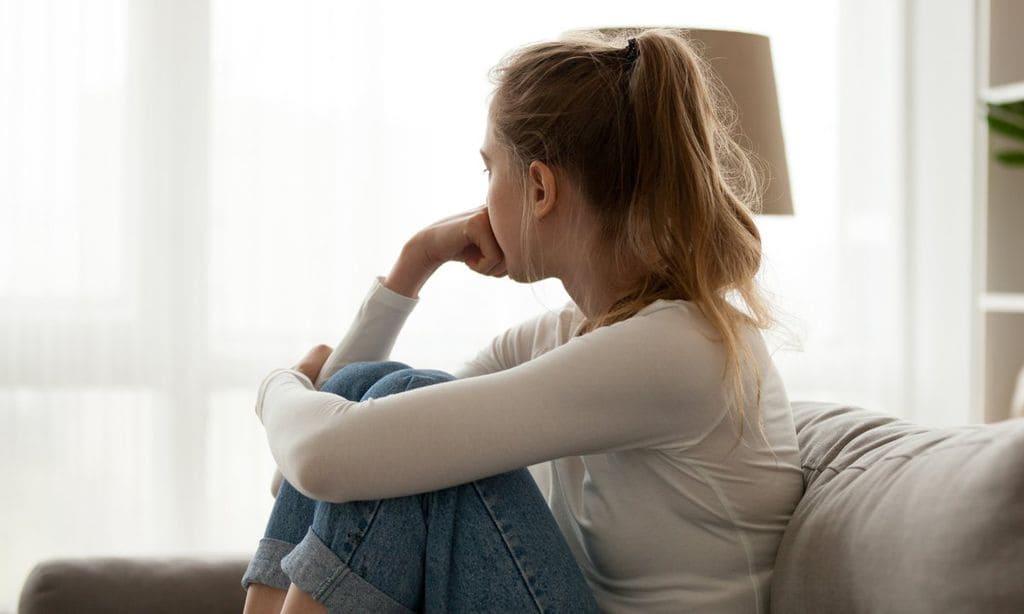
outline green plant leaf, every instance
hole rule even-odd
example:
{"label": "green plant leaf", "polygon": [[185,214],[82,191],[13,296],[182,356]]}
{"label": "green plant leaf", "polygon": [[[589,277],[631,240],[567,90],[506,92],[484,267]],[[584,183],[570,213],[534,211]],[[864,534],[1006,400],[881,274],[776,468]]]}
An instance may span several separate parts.
{"label": "green plant leaf", "polygon": [[1024,117],[1024,101],[1018,101],[1010,103],[1005,103],[999,106],[1003,109],[1007,111],[1018,115]]}
{"label": "green plant leaf", "polygon": [[991,130],[1019,140],[1024,140],[1024,126],[1014,124],[994,116],[991,114],[987,116],[987,123]]}
{"label": "green plant leaf", "polygon": [[1024,166],[1024,151],[1020,150],[1008,150],[1006,151],[998,152],[995,157],[1004,164],[1011,166]]}
{"label": "green plant leaf", "polygon": [[988,115],[1016,125],[1024,126],[1024,101],[1017,101],[1013,102],[999,104],[987,103],[988,109]]}
{"label": "green plant leaf", "polygon": [[[987,122],[991,131],[1005,135],[1013,139],[1024,141],[1024,101],[1015,101],[1001,104],[987,103],[988,109]],[[1024,166],[1024,150],[1005,150],[996,153],[995,158],[1001,163],[1007,166]]]}
{"label": "green plant leaf", "polygon": [[1024,117],[1024,100],[1020,101],[1017,101],[1005,103],[987,103],[989,110],[1009,115],[1014,115]]}

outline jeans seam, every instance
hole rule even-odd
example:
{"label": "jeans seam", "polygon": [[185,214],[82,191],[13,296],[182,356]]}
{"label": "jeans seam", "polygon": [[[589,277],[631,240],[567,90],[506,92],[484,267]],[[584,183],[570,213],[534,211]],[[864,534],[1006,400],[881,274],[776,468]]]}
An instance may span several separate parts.
{"label": "jeans seam", "polygon": [[331,574],[326,577],[316,589],[316,594],[312,595],[314,599],[322,603],[326,601],[331,596],[328,593],[332,586],[336,586],[335,582],[342,577],[345,572],[350,571],[346,563],[345,565],[339,567]]}
{"label": "jeans seam", "polygon": [[[301,547],[320,552],[313,554],[314,559],[320,559],[322,563],[329,561],[329,566],[337,566],[335,571],[330,572],[327,579],[318,583],[308,594],[330,612],[338,611],[339,603],[331,603],[339,601],[335,597],[336,591],[344,585],[350,588],[360,586],[358,594],[364,594],[363,590],[369,590],[368,596],[371,600],[384,602],[388,611],[399,609],[404,612],[409,612],[408,608],[380,588],[363,578],[340,557],[327,543],[311,530],[301,543]],[[310,580],[309,571],[316,574],[316,570],[300,570],[301,577],[296,577],[293,582],[303,590],[306,585],[303,579]],[[343,595],[342,600],[347,607],[347,603]],[[351,611],[350,607],[344,611]],[[327,557],[326,561],[321,557]],[[323,569],[324,565],[318,566]]]}
{"label": "jeans seam", "polygon": [[472,481],[473,486],[502,539],[517,569],[522,580],[526,586],[529,594],[539,612],[543,612],[543,609],[533,587],[529,581],[527,575],[513,549],[503,528],[497,518],[486,497],[483,493],[477,481]]}

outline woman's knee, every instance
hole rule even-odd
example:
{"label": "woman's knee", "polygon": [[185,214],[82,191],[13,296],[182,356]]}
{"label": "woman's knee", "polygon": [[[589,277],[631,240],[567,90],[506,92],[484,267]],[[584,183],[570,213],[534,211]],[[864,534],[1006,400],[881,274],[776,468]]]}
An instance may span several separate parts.
{"label": "woman's knee", "polygon": [[419,538],[425,533],[424,506],[422,495],[337,503],[318,501],[311,526],[312,532],[343,560],[347,560],[356,548],[370,536],[374,544],[381,548]]}
{"label": "woman's knee", "polygon": [[384,376],[396,371],[410,368],[410,366],[402,362],[390,361],[359,361],[350,363],[344,366],[328,378],[321,387],[321,391],[330,392],[351,400],[361,400],[363,396],[370,387]]}
{"label": "woman's knee", "polygon": [[438,383],[455,380],[455,376],[443,371],[432,369],[423,369],[405,368],[390,372],[379,379],[365,392],[363,399],[380,397]]}

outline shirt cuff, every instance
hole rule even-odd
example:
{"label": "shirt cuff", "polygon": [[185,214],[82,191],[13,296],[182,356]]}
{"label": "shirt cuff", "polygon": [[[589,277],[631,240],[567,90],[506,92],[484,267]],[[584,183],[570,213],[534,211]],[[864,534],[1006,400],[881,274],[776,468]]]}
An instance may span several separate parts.
{"label": "shirt cuff", "polygon": [[392,290],[383,285],[384,276],[380,275],[375,277],[368,297],[372,300],[383,303],[397,310],[407,313],[411,312],[419,301],[419,297],[415,298],[403,295]]}
{"label": "shirt cuff", "polygon": [[263,407],[265,394],[271,385],[272,381],[277,378],[286,376],[292,378],[292,381],[297,381],[303,386],[311,390],[315,390],[314,386],[307,376],[301,372],[290,368],[278,368],[273,370],[265,376],[259,387],[255,407],[255,412],[262,424],[263,420]]}

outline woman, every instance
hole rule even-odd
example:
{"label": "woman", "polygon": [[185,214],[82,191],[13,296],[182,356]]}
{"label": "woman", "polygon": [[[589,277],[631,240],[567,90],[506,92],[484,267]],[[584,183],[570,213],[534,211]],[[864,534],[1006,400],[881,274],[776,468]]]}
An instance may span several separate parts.
{"label": "woman", "polygon": [[[795,432],[786,392],[759,332],[774,322],[754,280],[761,258],[760,238],[750,213],[761,208],[752,160],[730,137],[720,86],[687,40],[670,30],[652,29],[624,42],[584,36],[524,46],[498,64],[482,152],[490,178],[486,206],[441,220],[411,237],[387,278],[377,277],[347,335],[335,349],[320,345],[292,369],[275,369],[261,383],[256,407],[283,479],[265,535],[245,576],[246,612],[408,611],[581,612],[765,612],[776,547],[803,489]],[[526,283],[557,276],[572,299],[556,312],[539,314],[504,332],[454,375],[388,360],[390,350],[425,281],[445,261],[461,261],[478,273]],[[547,477],[543,496],[527,467]]]}

